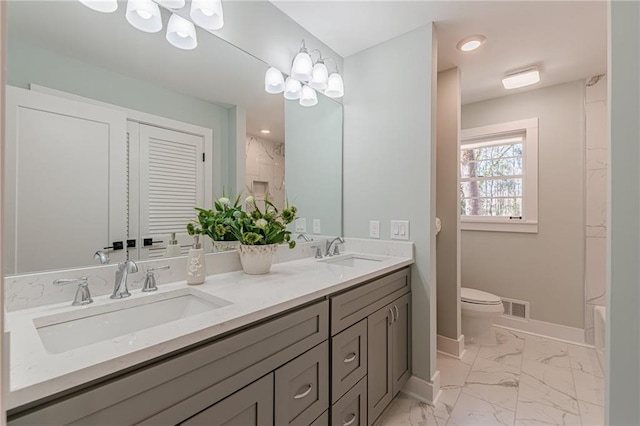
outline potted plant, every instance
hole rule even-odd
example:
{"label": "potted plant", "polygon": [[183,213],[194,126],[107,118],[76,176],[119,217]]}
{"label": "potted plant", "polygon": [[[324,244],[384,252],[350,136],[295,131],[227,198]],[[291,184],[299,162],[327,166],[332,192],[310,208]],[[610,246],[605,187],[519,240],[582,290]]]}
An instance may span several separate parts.
{"label": "potted plant", "polygon": [[237,249],[239,245],[238,240],[232,230],[231,226],[235,219],[239,216],[242,209],[240,202],[240,193],[236,198],[232,206],[230,199],[224,196],[224,191],[223,196],[217,199],[214,203],[214,209],[210,210],[199,208],[195,208],[198,212],[198,218],[187,225],[187,232],[191,235],[199,234],[208,236],[213,241],[213,251],[225,251]]}
{"label": "potted plant", "polygon": [[235,237],[240,242],[239,251],[242,265],[245,272],[249,274],[264,274],[270,271],[273,256],[279,244],[288,243],[289,248],[295,248],[295,241],[291,241],[291,232],[287,230],[287,225],[296,219],[297,208],[287,202],[285,209],[281,212],[265,197],[265,212],[261,211],[257,205],[253,196],[248,196],[245,201],[245,210],[240,210],[240,214],[235,214],[231,225],[231,230]]}

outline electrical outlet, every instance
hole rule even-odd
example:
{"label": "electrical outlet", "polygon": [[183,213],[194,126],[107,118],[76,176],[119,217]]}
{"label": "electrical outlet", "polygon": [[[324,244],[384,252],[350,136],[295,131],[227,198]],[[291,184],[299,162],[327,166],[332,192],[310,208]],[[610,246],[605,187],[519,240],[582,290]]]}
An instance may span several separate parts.
{"label": "electrical outlet", "polygon": [[320,234],[321,232],[321,220],[319,219],[313,219],[313,233],[316,234]]}
{"label": "electrical outlet", "polygon": [[379,238],[380,236],[380,221],[370,220],[369,225],[369,237],[372,238]]}
{"label": "electrical outlet", "polygon": [[409,240],[409,221],[391,220],[391,227],[390,238],[400,240]]}
{"label": "electrical outlet", "polygon": [[306,223],[306,218],[297,218],[295,222],[295,232],[300,233],[305,233],[307,232]]}

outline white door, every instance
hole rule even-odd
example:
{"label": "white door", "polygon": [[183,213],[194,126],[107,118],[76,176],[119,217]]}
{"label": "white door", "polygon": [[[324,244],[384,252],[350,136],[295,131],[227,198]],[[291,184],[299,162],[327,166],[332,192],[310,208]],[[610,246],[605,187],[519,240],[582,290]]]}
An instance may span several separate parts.
{"label": "white door", "polygon": [[[137,220],[138,230],[130,235],[139,235],[138,246],[138,259],[142,260],[163,257],[172,231],[176,233],[177,239],[185,254],[193,240],[186,232],[186,225],[197,217],[195,207],[202,207],[204,203],[204,137],[143,124],[130,122],[128,126],[130,142],[130,169],[131,195],[130,204],[134,209],[139,205],[139,212],[131,212],[130,229],[135,230],[137,224],[131,223]],[[154,243],[148,247],[144,245],[144,238],[151,238]],[[134,201],[139,198],[139,204]]]}
{"label": "white door", "polygon": [[[84,266],[94,264],[93,256],[96,251],[112,245],[113,241],[122,241],[126,247],[127,226],[126,213],[126,116],[121,112],[13,87],[7,86],[6,96],[5,243],[4,257],[5,273],[12,274]],[[126,250],[108,252],[113,263],[125,259]]]}

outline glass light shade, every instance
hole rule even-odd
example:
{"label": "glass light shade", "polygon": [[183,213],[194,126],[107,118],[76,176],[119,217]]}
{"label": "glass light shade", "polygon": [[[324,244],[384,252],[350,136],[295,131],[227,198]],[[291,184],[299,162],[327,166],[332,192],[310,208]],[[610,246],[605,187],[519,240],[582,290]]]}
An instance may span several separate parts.
{"label": "glass light shade", "polygon": [[110,13],[116,11],[118,7],[117,0],[78,0],[83,4],[93,10],[100,12],[106,13]]}
{"label": "glass light shade", "polygon": [[267,71],[265,75],[265,91],[268,93],[275,94],[282,93],[285,89],[285,85],[283,76],[281,72],[277,69],[271,66]]}
{"label": "glass light shade", "polygon": [[309,84],[312,88],[321,91],[327,89],[328,77],[328,71],[326,66],[323,62],[319,62],[314,65],[312,72],[312,78]]}
{"label": "glass light shade", "polygon": [[172,9],[179,9],[183,8],[185,4],[185,0],[156,0],[159,4],[167,8]]}
{"label": "glass light shade", "polygon": [[341,76],[337,73],[332,73],[328,78],[328,82],[327,87],[324,93],[327,96],[331,98],[338,98],[344,96],[344,84]]}
{"label": "glass light shade", "polygon": [[291,77],[297,80],[302,81],[308,81],[312,79],[312,70],[313,66],[311,56],[305,51],[301,51],[295,56],[292,67]]}
{"label": "glass light shade", "polygon": [[197,45],[197,39],[195,27],[193,23],[174,13],[170,17],[167,28],[166,39],[174,46],[181,49],[188,50],[194,49]]}
{"label": "glass light shade", "polygon": [[301,106],[308,107],[315,106],[318,102],[316,91],[312,88],[307,85],[303,85],[300,100],[299,102]]}
{"label": "glass light shade", "polygon": [[224,24],[222,5],[221,0],[192,0],[191,4],[190,15],[194,22],[205,29],[214,30],[218,30],[222,28]]}
{"label": "glass light shade", "polygon": [[126,11],[126,19],[135,28],[144,32],[155,33],[162,29],[162,21],[159,8],[157,4],[151,0],[128,0]]}
{"label": "glass light shade", "polygon": [[287,77],[285,84],[285,88],[284,95],[285,99],[291,100],[295,100],[300,99],[301,95],[301,90],[302,90],[300,81],[297,80],[291,77]]}
{"label": "glass light shade", "polygon": [[514,89],[531,85],[540,82],[540,75],[538,69],[534,67],[530,69],[510,75],[506,77],[502,80],[503,85],[505,89]]}

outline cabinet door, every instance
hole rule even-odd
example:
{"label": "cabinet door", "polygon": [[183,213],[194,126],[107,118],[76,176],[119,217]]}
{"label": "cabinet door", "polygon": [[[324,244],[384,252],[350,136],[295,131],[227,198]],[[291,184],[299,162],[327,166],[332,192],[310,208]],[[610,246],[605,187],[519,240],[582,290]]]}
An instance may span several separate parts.
{"label": "cabinet door", "polygon": [[368,423],[371,424],[375,421],[390,402],[393,396],[392,375],[391,364],[392,366],[392,354],[391,350],[392,346],[392,305],[391,304],[382,308],[369,316],[367,320],[368,325]]}
{"label": "cabinet door", "polygon": [[410,349],[411,335],[411,295],[410,293],[393,302],[392,305],[395,314],[394,321],[392,325],[392,366],[393,388],[393,396],[397,395],[406,382],[410,375],[411,367],[411,353]]}
{"label": "cabinet door", "polygon": [[180,424],[187,426],[205,425],[210,426],[216,425],[225,426],[273,426],[273,373],[270,374],[226,398]]}

